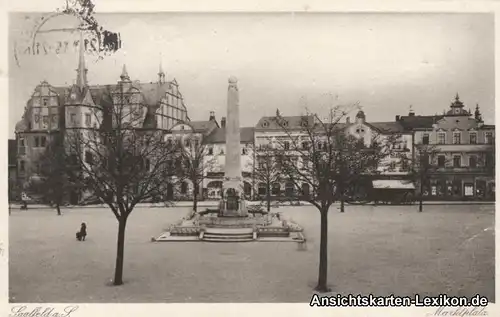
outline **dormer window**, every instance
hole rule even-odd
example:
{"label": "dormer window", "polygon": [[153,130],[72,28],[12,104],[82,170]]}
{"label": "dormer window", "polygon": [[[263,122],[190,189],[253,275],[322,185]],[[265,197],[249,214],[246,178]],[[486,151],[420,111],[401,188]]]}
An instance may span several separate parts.
{"label": "dormer window", "polygon": [[264,121],[262,124],[263,127],[266,128],[270,125],[269,124],[267,121]]}

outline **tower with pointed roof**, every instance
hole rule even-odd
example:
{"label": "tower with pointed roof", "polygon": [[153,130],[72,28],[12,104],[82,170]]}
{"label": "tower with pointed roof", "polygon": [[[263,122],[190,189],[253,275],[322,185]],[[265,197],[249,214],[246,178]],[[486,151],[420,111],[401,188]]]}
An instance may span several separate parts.
{"label": "tower with pointed roof", "polygon": [[77,76],[76,85],[80,88],[81,92],[88,84],[87,79],[87,71],[88,71],[85,65],[85,57],[84,55],[85,51],[83,33],[82,31],[80,32],[79,59],[77,72]]}
{"label": "tower with pointed roof", "polygon": [[125,63],[122,68],[122,72],[120,76],[121,81],[124,82],[130,82],[130,78],[127,71]]}
{"label": "tower with pointed roof", "polygon": [[163,70],[162,63],[160,60],[159,66],[158,79],[158,83],[160,84],[164,84],[166,82],[166,78],[164,77],[166,77],[164,72]]}
{"label": "tower with pointed roof", "polygon": [[476,104],[475,112],[474,113],[474,117],[477,122],[483,122],[482,115],[480,111],[479,106],[480,105]]}
{"label": "tower with pointed roof", "polygon": [[452,102],[450,106],[450,110],[445,114],[448,116],[468,116],[471,114],[466,110],[464,108],[464,104],[460,99],[458,92],[457,91],[454,102]]}

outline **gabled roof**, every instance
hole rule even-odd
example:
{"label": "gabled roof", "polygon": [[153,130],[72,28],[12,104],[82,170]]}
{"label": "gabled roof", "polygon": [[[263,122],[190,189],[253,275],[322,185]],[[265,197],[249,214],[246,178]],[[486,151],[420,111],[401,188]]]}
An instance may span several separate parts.
{"label": "gabled roof", "polygon": [[216,122],[212,120],[209,120],[205,121],[190,121],[188,124],[193,128],[194,132],[202,132],[210,130],[218,127]]}
{"label": "gabled roof", "polygon": [[426,116],[422,116],[418,115],[420,116],[401,116],[399,122],[405,130],[424,129],[431,129],[435,123],[436,123],[444,117],[443,115]]}
{"label": "gabled roof", "polygon": [[[224,128],[215,128],[209,136],[208,136],[206,141],[208,144],[213,143],[225,143],[226,139],[226,129]],[[243,127],[241,128],[240,129],[240,142],[243,143],[253,143],[254,141],[254,134],[255,128],[251,127]]]}
{"label": "gabled roof", "polygon": [[398,122],[371,122],[367,124],[369,124],[376,128],[378,130],[382,133],[402,133],[405,131],[402,125]]}

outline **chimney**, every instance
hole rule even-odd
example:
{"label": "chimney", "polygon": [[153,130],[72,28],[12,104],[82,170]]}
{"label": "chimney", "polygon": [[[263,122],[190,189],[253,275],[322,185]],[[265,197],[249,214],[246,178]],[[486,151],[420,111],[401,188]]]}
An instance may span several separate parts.
{"label": "chimney", "polygon": [[396,115],[395,119],[396,121],[400,121],[400,115]]}
{"label": "chimney", "polygon": [[413,107],[414,106],[410,105],[409,110],[409,116],[415,116],[415,111],[414,113]]}
{"label": "chimney", "polygon": [[221,128],[225,128],[226,126],[226,117],[222,117],[221,120]]}
{"label": "chimney", "polygon": [[209,121],[215,121],[215,113],[214,111],[210,111]]}
{"label": "chimney", "polygon": [[350,124],[350,117],[346,117],[346,124]]}

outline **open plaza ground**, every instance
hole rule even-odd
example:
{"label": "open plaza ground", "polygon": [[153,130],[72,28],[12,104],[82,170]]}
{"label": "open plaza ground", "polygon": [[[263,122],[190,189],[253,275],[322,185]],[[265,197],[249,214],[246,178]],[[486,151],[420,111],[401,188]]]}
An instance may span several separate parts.
{"label": "open plaza ground", "polygon": [[[309,302],[318,274],[320,214],[313,206],[274,208],[303,226],[308,245],[304,251],[294,242],[281,242],[211,243],[207,242],[174,242],[152,243],[151,238],[157,236],[172,223],[186,215],[190,208],[137,208],[132,214],[127,225],[124,273],[124,286],[111,286],[116,253],[117,222],[110,210],[102,208],[63,209],[63,216],[57,216],[55,211],[49,209],[13,210],[10,217],[9,266],[9,293],[11,302],[137,302],[181,303],[186,302]],[[340,213],[334,205],[329,213],[328,280],[333,293],[349,294],[400,295],[437,295],[443,293],[450,295],[470,296],[480,294],[494,300],[495,273],[494,205],[429,205],[419,214],[417,206],[347,206],[345,213]],[[85,242],[75,241],[75,233],[82,222],[87,222],[89,234]]]}

